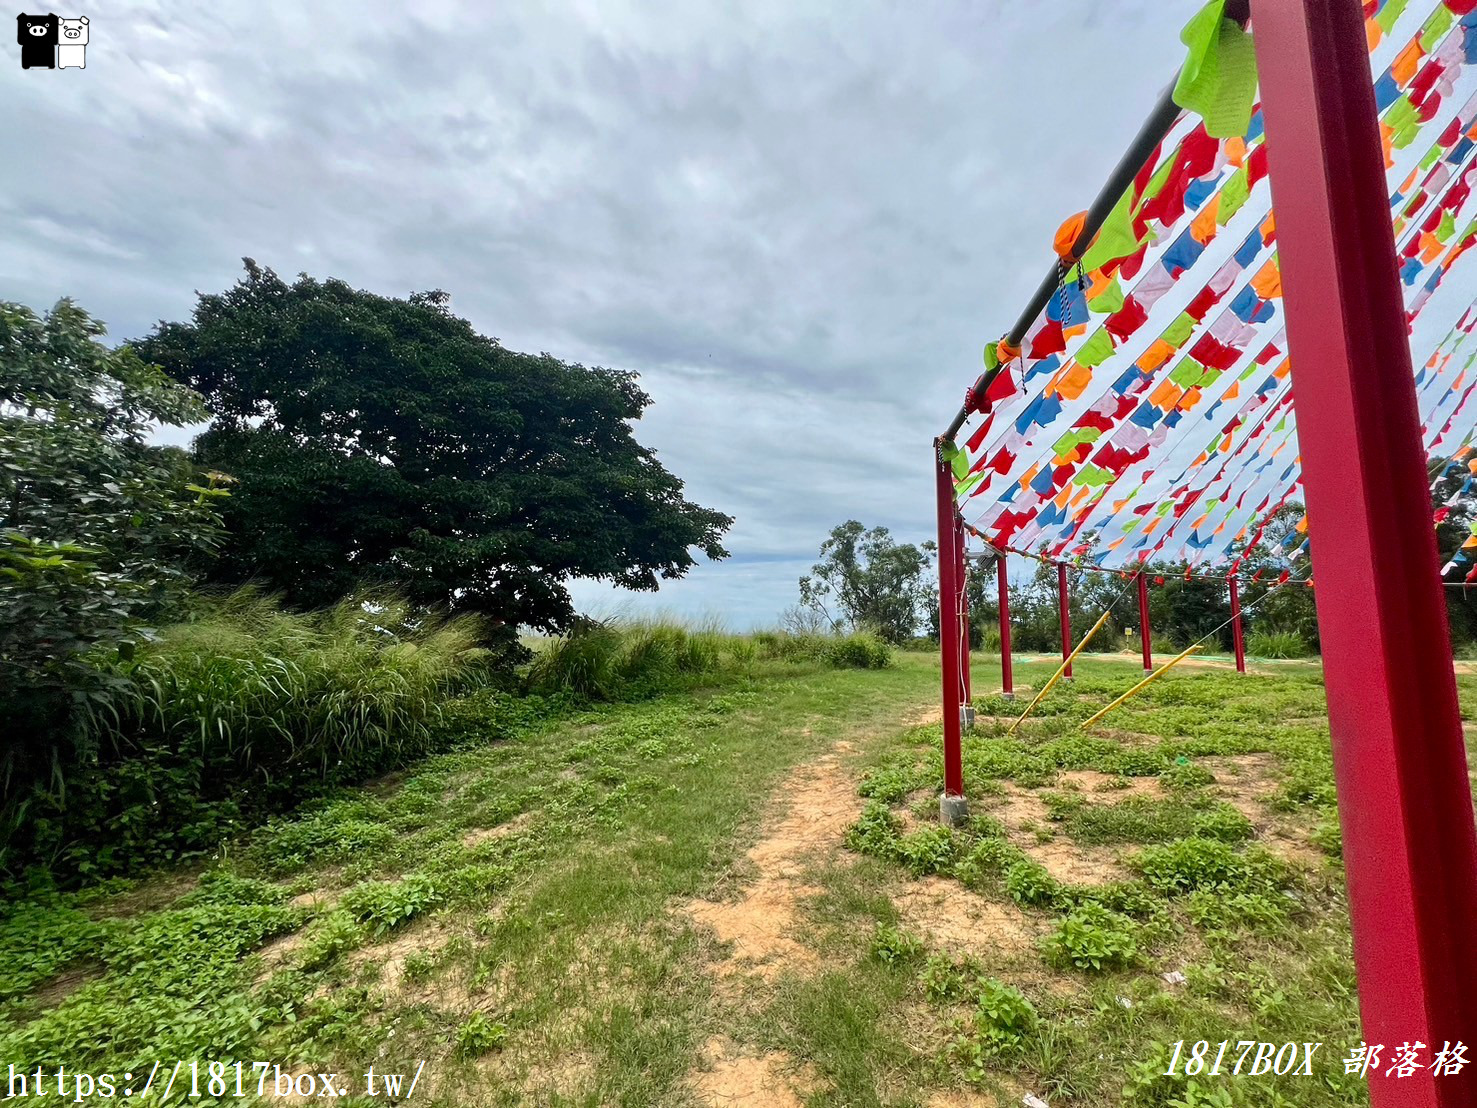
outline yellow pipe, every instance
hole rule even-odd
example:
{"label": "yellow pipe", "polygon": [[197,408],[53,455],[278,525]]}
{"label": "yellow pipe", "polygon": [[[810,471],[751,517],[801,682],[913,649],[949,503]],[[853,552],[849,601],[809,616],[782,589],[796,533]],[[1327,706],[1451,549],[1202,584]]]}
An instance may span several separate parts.
{"label": "yellow pipe", "polygon": [[1012,725],[1007,732],[1007,737],[1014,734],[1016,730],[1062,676],[1069,665],[1088,644],[1097,631],[1103,626],[1111,613],[1111,609],[1105,610],[1097,622],[1069,655],[1036,695],[1021,715]]}
{"label": "yellow pipe", "polygon": [[1169,661],[1156,671],[1147,676],[1108,705],[1083,722],[1081,729],[1085,731],[1098,720],[1120,704],[1162,676],[1170,669],[1199,649],[1199,644],[1195,644]]}

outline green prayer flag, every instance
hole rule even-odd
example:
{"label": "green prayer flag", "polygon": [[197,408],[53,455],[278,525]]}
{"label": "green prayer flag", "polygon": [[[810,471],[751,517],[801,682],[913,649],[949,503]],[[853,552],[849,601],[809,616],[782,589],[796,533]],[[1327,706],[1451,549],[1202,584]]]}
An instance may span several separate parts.
{"label": "green prayer flag", "polygon": [[[1454,21],[1455,17],[1451,9],[1444,4],[1440,4],[1422,30],[1420,45],[1427,53],[1433,52]],[[1395,6],[1392,0],[1391,6]]]}
{"label": "green prayer flag", "polygon": [[1407,5],[1408,0],[1390,0],[1375,18],[1377,23],[1385,33],[1389,33],[1402,14]]}
{"label": "green prayer flag", "polygon": [[1227,181],[1221,191],[1216,223],[1222,226],[1226,225],[1246,202],[1250,194],[1249,171],[1247,166],[1243,164]]}
{"label": "green prayer flag", "polygon": [[1093,487],[1111,484],[1113,479],[1112,474],[1098,466],[1089,463],[1082,467],[1077,476],[1077,484],[1081,486]]}
{"label": "green prayer flag", "polygon": [[992,371],[998,368],[1000,364],[997,351],[998,349],[998,342],[990,342],[985,345],[984,350],[984,363],[987,370]]}
{"label": "green prayer flag", "polygon": [[1455,229],[1455,220],[1452,212],[1448,209],[1443,215],[1435,233],[1438,240],[1444,243],[1448,242]]}
{"label": "green prayer flag", "polygon": [[1103,328],[1099,328],[1076,352],[1075,359],[1079,364],[1089,367],[1095,367],[1111,356],[1113,349],[1110,334]]}
{"label": "green prayer flag", "polygon": [[1187,313],[1183,313],[1166,330],[1162,336],[1165,341],[1176,347],[1183,345],[1193,333],[1197,322]]}
{"label": "green prayer flag", "polygon": [[1423,170],[1428,170],[1439,160],[1443,153],[1439,142],[1432,145],[1419,164],[1419,169]]}
{"label": "green prayer flag", "polygon": [[1108,261],[1130,255],[1138,249],[1139,243],[1132,230],[1133,205],[1131,190],[1124,193],[1104,221],[1092,244],[1082,257],[1082,265],[1089,271],[1099,268]]}
{"label": "green prayer flag", "polygon": [[983,472],[971,474],[961,481],[955,483],[955,496],[961,498],[968,495],[983,481],[985,476]]}
{"label": "green prayer flag", "polygon": [[1203,375],[1204,366],[1189,357],[1181,360],[1169,376],[1169,380],[1183,389],[1192,387],[1200,381]]}
{"label": "green prayer flag", "polygon": [[1201,116],[1207,133],[1213,137],[1226,138],[1243,136],[1250,126],[1257,83],[1256,63],[1252,37],[1235,21],[1224,18],[1225,0],[1211,0],[1184,27],[1180,39],[1189,50],[1173,91],[1174,103]]}
{"label": "green prayer flag", "polygon": [[1116,275],[1104,290],[1095,297],[1088,300],[1087,304],[1090,311],[1107,314],[1116,313],[1124,307],[1125,297]]}

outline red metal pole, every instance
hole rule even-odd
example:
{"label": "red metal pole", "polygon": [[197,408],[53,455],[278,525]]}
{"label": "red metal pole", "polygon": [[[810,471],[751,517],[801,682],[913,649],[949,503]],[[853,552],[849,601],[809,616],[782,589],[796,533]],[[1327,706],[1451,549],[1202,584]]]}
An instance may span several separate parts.
{"label": "red metal pole", "polygon": [[1316,581],[1316,593],[1364,1039],[1390,1050],[1419,1040],[1428,1046],[1411,1077],[1387,1076],[1388,1062],[1368,1070],[1373,1108],[1453,1108],[1477,1104],[1477,1066],[1439,1077],[1427,1061],[1446,1041],[1471,1040],[1477,1021],[1477,838],[1433,531],[1425,464],[1361,6],[1354,0],[1255,0],[1252,13],[1284,289],[1287,333],[1297,392],[1302,466]]}
{"label": "red metal pole", "polygon": [[1238,577],[1233,574],[1229,578],[1232,637],[1237,671],[1241,673],[1246,673],[1243,630],[1241,614]]}
{"label": "red metal pole", "polygon": [[1140,620],[1140,631],[1143,668],[1147,673],[1153,670],[1149,608],[1149,601],[1146,576],[1142,570],[1137,574],[1137,586]]}
{"label": "red metal pole", "polygon": [[942,439],[935,444],[936,505],[937,515],[940,618],[939,624],[942,672],[942,702],[944,750],[944,798],[963,795],[959,673],[960,661],[958,628],[957,529],[952,469],[941,453]]}
{"label": "red metal pole", "polygon": [[967,705],[972,704],[970,644],[970,627],[967,582],[966,536],[962,519],[956,515],[956,537],[957,549],[956,568],[958,587],[958,610],[959,614],[962,688],[962,704]]}
{"label": "red metal pole", "polygon": [[1063,660],[1067,663],[1062,675],[1065,680],[1072,680],[1072,670],[1069,660],[1072,648],[1072,638],[1069,605],[1067,571],[1066,563],[1058,563],[1057,567],[1059,602],[1059,615],[1061,634],[1061,647]]}
{"label": "red metal pole", "polygon": [[1003,696],[1007,699],[1014,699],[1013,684],[1007,563],[1005,551],[1000,550],[997,564],[1001,657]]}

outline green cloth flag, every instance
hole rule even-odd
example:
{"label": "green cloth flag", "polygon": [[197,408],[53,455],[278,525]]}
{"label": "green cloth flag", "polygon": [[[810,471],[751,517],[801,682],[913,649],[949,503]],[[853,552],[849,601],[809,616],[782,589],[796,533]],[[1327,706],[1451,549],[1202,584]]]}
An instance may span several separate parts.
{"label": "green cloth flag", "polygon": [[1106,329],[1100,328],[1076,351],[1075,359],[1079,364],[1090,367],[1096,367],[1113,354],[1113,348],[1110,336]]}
{"label": "green cloth flag", "polygon": [[1176,347],[1183,345],[1193,333],[1197,322],[1187,312],[1179,316],[1165,331],[1162,336],[1165,341]]}
{"label": "green cloth flag", "polygon": [[1427,54],[1432,53],[1451,26],[1455,18],[1453,11],[1443,3],[1439,5],[1423,29],[1420,39],[1420,45]]}
{"label": "green cloth flag", "polygon": [[997,351],[998,349],[998,342],[990,342],[985,345],[984,350],[984,363],[988,371],[992,371],[998,368],[1000,364]]}
{"label": "green cloth flag", "polygon": [[1207,133],[1213,137],[1226,138],[1243,136],[1250,126],[1257,85],[1256,61],[1252,38],[1237,22],[1224,17],[1225,0],[1212,0],[1184,26],[1180,39],[1189,50],[1173,91],[1174,103],[1201,116]]}
{"label": "green cloth flag", "polygon": [[1390,0],[1385,6],[1375,17],[1377,23],[1384,33],[1388,34],[1405,10],[1408,0]]}
{"label": "green cloth flag", "polygon": [[1087,305],[1090,311],[1107,314],[1117,313],[1124,307],[1125,297],[1116,275],[1104,290],[1095,297],[1087,301]]}
{"label": "green cloth flag", "polygon": [[1101,267],[1106,262],[1133,254],[1138,249],[1139,243],[1132,229],[1133,204],[1132,190],[1124,193],[1104,221],[1092,244],[1081,259],[1084,269],[1090,272]]}
{"label": "green cloth flag", "polygon": [[1248,200],[1250,192],[1249,173],[1248,167],[1243,164],[1227,181],[1222,188],[1217,215],[1217,223],[1222,226],[1226,225]]}

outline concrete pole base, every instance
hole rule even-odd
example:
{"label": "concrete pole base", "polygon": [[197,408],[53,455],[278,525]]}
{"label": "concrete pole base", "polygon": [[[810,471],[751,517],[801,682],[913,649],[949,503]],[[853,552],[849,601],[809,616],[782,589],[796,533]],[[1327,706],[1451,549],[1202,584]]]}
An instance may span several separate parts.
{"label": "concrete pole base", "polygon": [[945,794],[940,796],[940,822],[946,826],[960,826],[968,820],[968,804],[965,796]]}
{"label": "concrete pole base", "polygon": [[1015,693],[1012,691],[1005,691],[1000,694],[1003,699],[1008,700],[1015,700]]}
{"label": "concrete pole base", "polygon": [[974,707],[969,705],[961,706],[961,730],[972,731],[976,723],[976,711]]}

